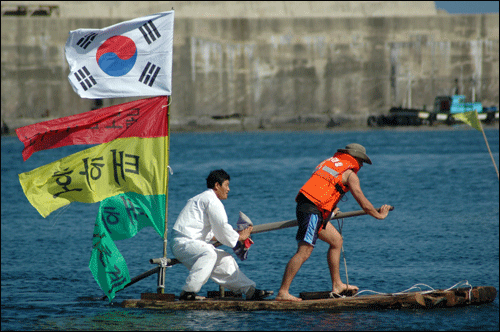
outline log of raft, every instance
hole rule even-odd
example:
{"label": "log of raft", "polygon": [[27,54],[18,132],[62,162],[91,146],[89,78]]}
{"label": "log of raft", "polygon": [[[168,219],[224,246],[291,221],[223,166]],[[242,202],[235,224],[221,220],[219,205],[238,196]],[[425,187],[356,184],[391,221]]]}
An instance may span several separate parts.
{"label": "log of raft", "polygon": [[140,308],[170,310],[216,310],[239,311],[253,311],[257,310],[278,311],[290,310],[313,311],[317,310],[336,311],[363,309],[409,309],[420,308],[424,309],[456,307],[489,303],[495,300],[497,292],[496,288],[491,286],[479,286],[472,288],[460,288],[448,290],[441,290],[375,295],[362,295],[340,298],[305,300],[298,302],[288,302],[271,300],[253,301],[247,301],[241,298],[208,298],[196,301],[184,301],[174,300],[172,296],[167,300],[154,299],[153,295],[143,296],[141,300],[134,299],[122,301],[121,306],[127,308]]}

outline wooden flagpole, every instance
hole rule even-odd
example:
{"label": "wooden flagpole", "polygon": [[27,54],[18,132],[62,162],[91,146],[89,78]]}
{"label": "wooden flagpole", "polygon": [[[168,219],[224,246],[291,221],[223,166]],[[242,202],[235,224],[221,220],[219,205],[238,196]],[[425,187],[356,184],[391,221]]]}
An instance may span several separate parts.
{"label": "wooden flagpole", "polygon": [[[497,174],[497,178],[500,180],[499,172],[493,156],[490,148],[481,122],[478,117],[478,113],[477,110],[472,110],[474,111],[470,111],[461,113],[453,114],[454,118],[466,123],[468,125],[477,130],[482,132],[485,142],[491,158]],[[473,118],[469,116],[473,115]]]}
{"label": "wooden flagpole", "polygon": [[[168,222],[168,194],[169,172],[169,162],[170,138],[170,114],[169,110],[171,102],[171,96],[167,96],[168,105],[162,106],[167,108],[167,134],[168,140],[167,144],[164,164],[165,174],[165,224],[163,246],[163,257],[165,261],[167,258],[167,244]],[[158,273],[158,282],[157,293],[163,294],[165,286],[165,273],[166,267],[160,266]]]}
{"label": "wooden flagpole", "polygon": [[[489,146],[486,135],[485,134],[484,130],[482,126],[481,121],[479,121],[479,126],[480,124],[481,131],[485,140],[486,144],[488,150],[494,166],[497,174],[497,178],[500,180],[499,172],[495,161]],[[477,117],[477,114],[476,115]]]}

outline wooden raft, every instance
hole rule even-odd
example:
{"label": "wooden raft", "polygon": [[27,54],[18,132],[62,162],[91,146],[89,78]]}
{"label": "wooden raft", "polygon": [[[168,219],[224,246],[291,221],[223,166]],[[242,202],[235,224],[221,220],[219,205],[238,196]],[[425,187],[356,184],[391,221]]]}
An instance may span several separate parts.
{"label": "wooden raft", "polygon": [[495,287],[489,286],[479,286],[472,288],[461,288],[449,290],[437,290],[430,292],[412,292],[401,294],[367,295],[351,297],[327,299],[305,300],[298,302],[285,302],[272,300],[252,301],[247,301],[241,298],[209,298],[197,301],[185,301],[173,300],[173,296],[168,300],[157,300],[149,298],[125,300],[120,304],[124,308],[140,308],[170,310],[216,310],[239,311],[254,311],[258,310],[275,311],[287,311],[291,310],[312,311],[319,310],[336,311],[360,309],[390,309],[413,308],[423,308],[427,309],[453,307],[491,303],[496,297],[497,291]]}

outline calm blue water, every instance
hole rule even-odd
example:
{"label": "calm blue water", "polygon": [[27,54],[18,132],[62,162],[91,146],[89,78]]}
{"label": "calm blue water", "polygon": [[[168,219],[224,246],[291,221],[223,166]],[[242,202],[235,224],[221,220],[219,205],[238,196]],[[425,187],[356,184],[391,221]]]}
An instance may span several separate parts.
{"label": "calm blue water", "polygon": [[[294,196],[317,164],[348,143],[357,142],[365,145],[374,165],[364,166],[359,175],[365,195],[376,207],[389,203],[396,208],[385,220],[379,221],[367,216],[345,219],[343,226],[344,246],[348,269],[349,282],[365,290],[398,293],[420,282],[441,290],[467,279],[471,285],[490,285],[499,288],[499,181],[481,133],[464,127],[430,131],[404,130],[192,134],[173,134],[171,140],[171,163],[174,173],[170,178],[169,201],[169,229],[188,198],[205,190],[205,179],[210,170],[223,167],[231,176],[231,191],[225,204],[231,224],[235,225],[240,209],[257,224],[295,219]],[[1,137],[1,329],[6,330],[260,330],[499,330],[499,301],[475,307],[432,310],[349,311],[340,313],[318,312],[226,312],[206,311],[178,312],[123,309],[116,304],[126,299],[139,298],[141,292],[156,292],[156,277],[152,276],[119,293],[113,304],[103,301],[81,301],[82,297],[103,295],[88,269],[97,204],[74,203],[43,219],[29,203],[22,192],[16,175],[82,150],[82,145],[35,153],[26,163],[21,158],[22,144],[14,137]],[[295,228],[253,235],[255,242],[246,261],[240,263],[241,269],[262,288],[278,291],[286,263],[296,250]],[[133,277],[153,267],[148,259],[162,256],[162,239],[150,228],[142,230],[135,238],[116,242],[126,260]],[[329,290],[330,281],[326,260],[326,245],[319,243],[292,283],[291,293]],[[178,295],[187,275],[185,267],[178,265],[167,270],[166,292]],[[497,165],[499,161],[499,129],[491,129],[485,131]],[[339,205],[346,212],[361,209],[349,193],[347,200]],[[199,294],[219,288],[210,280]],[[345,270],[341,259],[341,276],[345,282]]]}

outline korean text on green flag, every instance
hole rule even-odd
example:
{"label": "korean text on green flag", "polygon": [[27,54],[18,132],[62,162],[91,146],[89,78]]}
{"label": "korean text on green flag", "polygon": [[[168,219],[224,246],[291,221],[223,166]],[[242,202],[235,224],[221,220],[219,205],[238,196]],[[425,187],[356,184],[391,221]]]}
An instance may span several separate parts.
{"label": "korean text on green flag", "polygon": [[124,258],[113,241],[130,238],[136,235],[143,228],[151,225],[162,238],[164,232],[165,200],[165,195],[142,195],[134,193],[127,193],[108,198],[101,202],[96,220],[93,236],[93,247],[89,267],[96,281],[111,302],[115,296],[116,292],[124,288],[130,281],[130,275]]}

